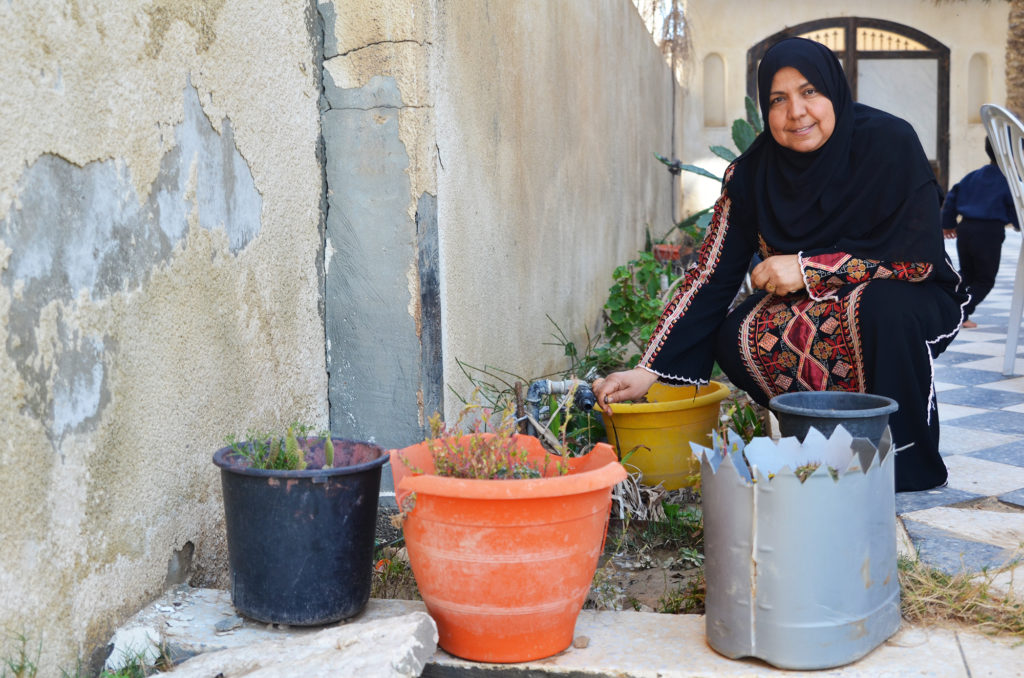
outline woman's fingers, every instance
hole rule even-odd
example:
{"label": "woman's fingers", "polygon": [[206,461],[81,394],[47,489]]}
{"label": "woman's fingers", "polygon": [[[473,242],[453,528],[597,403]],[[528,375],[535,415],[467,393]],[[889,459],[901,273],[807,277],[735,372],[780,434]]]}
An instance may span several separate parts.
{"label": "woman's fingers", "polygon": [[766,273],[765,262],[761,262],[752,269],[750,275],[752,286],[756,289],[764,289],[764,286],[768,278]]}
{"label": "woman's fingers", "polygon": [[593,384],[593,388],[598,405],[607,415],[611,416],[612,414],[609,404],[615,400],[613,393],[621,388],[619,381],[613,375],[609,377],[595,380]]}
{"label": "woman's fingers", "polygon": [[803,276],[800,266],[798,255],[772,255],[757,265],[751,272],[751,283],[755,289],[763,289],[771,294],[785,295],[803,288]]}
{"label": "woman's fingers", "polygon": [[594,380],[592,386],[598,405],[606,415],[612,416],[611,404],[640,399],[644,395],[656,379],[654,374],[641,368],[635,368],[632,370],[613,373],[606,378]]}
{"label": "woman's fingers", "polygon": [[608,416],[612,416],[611,404],[617,402],[621,402],[628,399],[628,386],[624,381],[626,376],[625,373],[614,373],[607,378],[594,381],[594,387],[595,397],[600,407]]}

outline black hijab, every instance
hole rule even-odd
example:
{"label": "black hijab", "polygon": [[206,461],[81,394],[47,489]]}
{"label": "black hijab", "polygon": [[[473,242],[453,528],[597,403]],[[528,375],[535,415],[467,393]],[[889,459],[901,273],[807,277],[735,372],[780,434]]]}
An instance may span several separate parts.
{"label": "black hijab", "polygon": [[[728,190],[740,215],[752,219],[767,244],[782,253],[836,250],[871,259],[938,263],[946,259],[939,227],[938,214],[941,192],[914,129],[904,120],[853,101],[851,91],[838,59],[826,46],[804,38],[787,38],[769,48],[758,69],[758,97],[766,129],[738,160]],[[795,68],[822,94],[832,102],[836,120],[832,136],[816,151],[801,153],[778,145],[768,128],[769,94],[775,73],[786,66]]]}

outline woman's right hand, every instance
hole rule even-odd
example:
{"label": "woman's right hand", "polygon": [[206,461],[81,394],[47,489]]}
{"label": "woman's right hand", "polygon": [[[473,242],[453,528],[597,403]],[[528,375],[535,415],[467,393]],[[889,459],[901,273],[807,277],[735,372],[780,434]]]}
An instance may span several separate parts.
{"label": "woman's right hand", "polygon": [[596,400],[602,411],[609,416],[613,416],[610,405],[617,402],[637,400],[643,397],[657,380],[657,375],[641,367],[637,367],[630,370],[612,373],[608,377],[596,379],[592,385]]}

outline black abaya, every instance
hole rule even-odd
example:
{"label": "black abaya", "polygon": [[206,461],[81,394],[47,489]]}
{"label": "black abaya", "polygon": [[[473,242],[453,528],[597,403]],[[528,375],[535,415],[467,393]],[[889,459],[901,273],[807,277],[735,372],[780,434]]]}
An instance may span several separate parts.
{"label": "black abaya", "polygon": [[[916,134],[905,120],[853,103],[837,60],[824,46],[802,39],[788,39],[770,49],[763,62],[758,84],[766,91],[776,70],[791,65],[829,98],[836,112],[835,130],[822,147],[805,155],[780,147],[766,131],[729,169],[696,265],[690,269],[664,313],[639,364],[668,383],[705,383],[716,359],[730,379],[762,404],[781,392],[808,390],[841,390],[877,393],[896,399],[900,409],[889,418],[895,446],[904,448],[896,457],[896,490],[922,490],[946,481],[946,470],[938,451],[938,424],[931,362],[955,336],[962,318],[963,295],[957,290],[958,278],[944,250],[939,223],[939,192]],[[729,309],[755,251],[763,258],[781,254],[797,254],[806,289],[786,296],[755,293],[730,313]],[[762,94],[761,107],[767,120],[767,100]]]}

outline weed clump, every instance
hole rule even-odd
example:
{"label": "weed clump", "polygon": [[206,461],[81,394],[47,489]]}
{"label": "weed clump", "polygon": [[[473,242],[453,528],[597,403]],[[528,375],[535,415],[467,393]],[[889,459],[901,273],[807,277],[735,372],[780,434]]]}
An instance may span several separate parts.
{"label": "weed clump", "polygon": [[1024,638],[1024,601],[994,590],[993,581],[995,577],[1013,568],[1018,562],[1014,561],[994,570],[983,571],[980,575],[967,572],[950,575],[916,560],[900,556],[898,563],[901,592],[902,615],[908,622],[915,623],[966,625],[985,633],[1013,635]]}
{"label": "weed clump", "polygon": [[656,612],[667,614],[703,614],[705,610],[705,597],[706,589],[703,571],[699,575],[690,579],[676,588],[668,592],[659,599]]}
{"label": "weed clump", "polygon": [[422,600],[413,572],[409,563],[406,548],[389,547],[378,548],[375,558],[375,563],[371,583],[371,598],[411,600]]}
{"label": "weed clump", "polygon": [[38,669],[36,663],[41,653],[41,642],[34,653],[30,651],[28,638],[23,634],[13,634],[13,639],[18,647],[13,656],[4,657],[0,662],[0,678],[34,678],[37,674]]}

